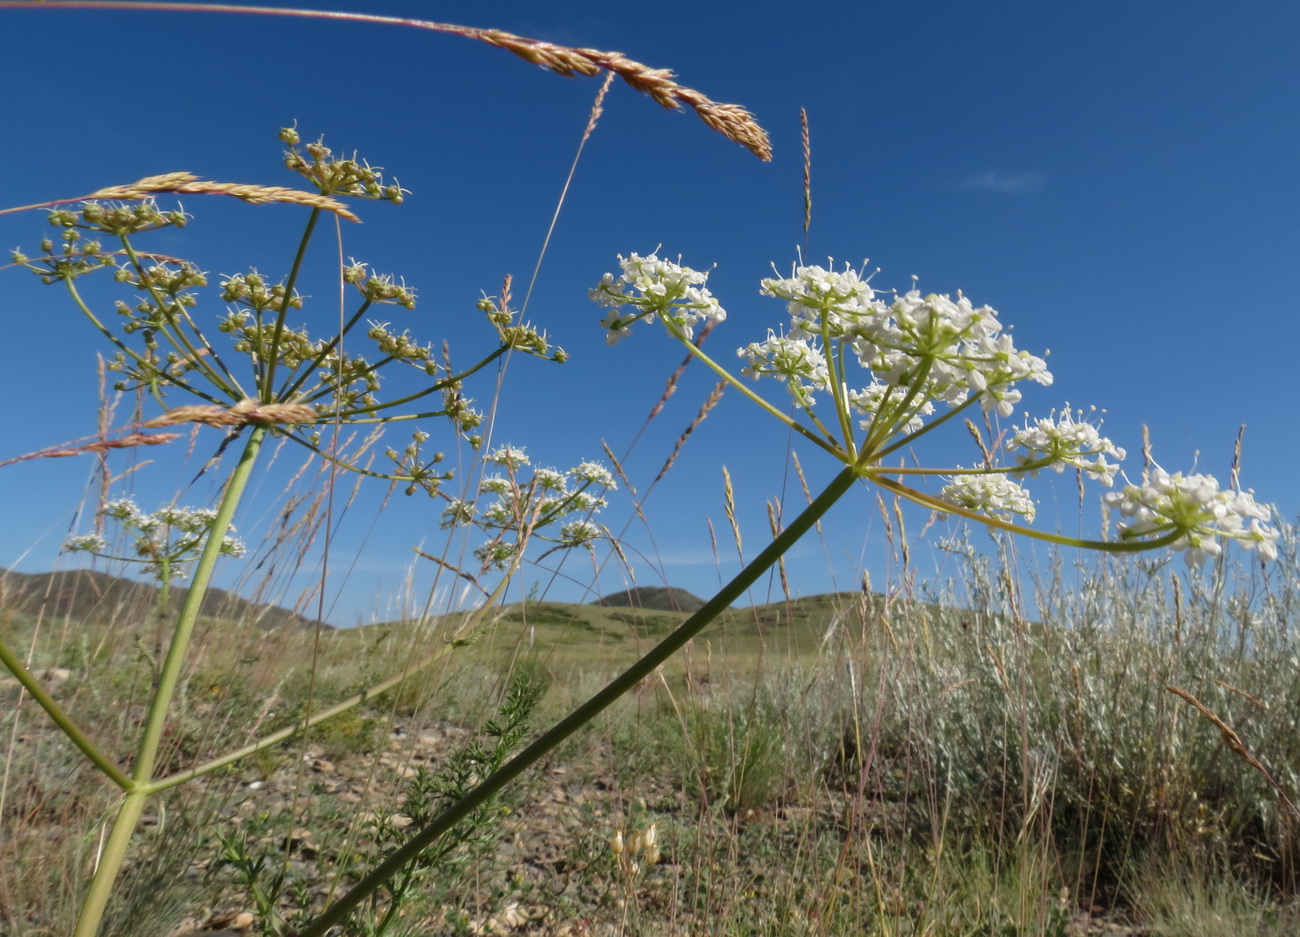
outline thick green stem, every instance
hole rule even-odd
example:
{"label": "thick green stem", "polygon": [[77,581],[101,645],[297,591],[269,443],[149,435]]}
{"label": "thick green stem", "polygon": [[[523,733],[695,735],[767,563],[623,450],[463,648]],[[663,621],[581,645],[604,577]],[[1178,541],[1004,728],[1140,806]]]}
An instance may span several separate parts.
{"label": "thick green stem", "polygon": [[386,859],[300,933],[297,937],[320,937],[439,838],[650,674],[711,623],[779,560],[857,481],[857,471],[851,467],[844,469],[812,503],[746,567],[698,611],[634,665],[512,759]]}
{"label": "thick green stem", "polygon": [[150,797],[153,771],[168,712],[179,683],[189,643],[226,534],[246,487],[266,433],[265,427],[255,427],[251,432],[239,461],[227,484],[193,576],[193,581],[182,606],[145,723],[132,770],[132,786],[115,818],[79,918],[73,937],[95,937],[146,801]]}

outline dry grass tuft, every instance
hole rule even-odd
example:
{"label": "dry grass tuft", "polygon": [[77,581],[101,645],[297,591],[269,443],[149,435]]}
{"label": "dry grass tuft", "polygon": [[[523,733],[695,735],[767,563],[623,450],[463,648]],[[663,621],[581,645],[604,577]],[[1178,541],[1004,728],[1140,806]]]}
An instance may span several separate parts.
{"label": "dry grass tuft", "polygon": [[511,52],[528,61],[564,76],[593,76],[603,70],[616,74],[636,90],[646,94],[666,109],[675,110],[684,105],[691,108],[711,128],[745,147],[765,162],[771,159],[772,151],[768,134],[757,122],[752,113],[740,105],[715,102],[699,91],[676,84],[673,70],[652,68],[628,58],[621,53],[562,46],[493,29],[479,29],[441,24],[428,24],[432,28],[478,40]]}
{"label": "dry grass tuft", "polygon": [[[636,90],[648,95],[666,109],[675,110],[684,105],[691,108],[711,128],[745,147],[765,162],[771,160],[772,150],[769,136],[747,109],[739,105],[715,102],[701,92],[677,84],[673,70],[653,68],[630,59],[621,53],[570,47],[524,37],[500,30],[475,28],[408,18],[330,11],[244,6],[230,4],[165,2],[133,2],[129,0],[68,0],[56,6],[77,8],[187,12],[235,13],[364,22],[424,29],[474,39],[511,52],[521,58],[561,75],[594,76],[602,70],[616,74]],[[0,8],[41,8],[42,4],[0,0]]]}
{"label": "dry grass tuft", "polygon": [[[1208,707],[1189,692],[1177,686],[1167,685],[1164,689],[1189,703],[1217,728],[1226,747],[1261,775],[1273,788],[1292,816],[1300,817],[1300,812],[1289,797],[1284,787],[1279,783],[1262,763],[1251,754],[1237,732]],[[1214,681],[1262,706],[1255,698],[1218,680]]]}
{"label": "dry grass tuft", "polygon": [[39,450],[6,460],[0,461],[0,467],[41,458],[61,458],[93,453],[103,453],[113,449],[133,448],[138,446],[159,445],[171,442],[178,438],[180,434],[173,433],[146,434],[142,433],[130,433],[114,439],[99,439],[85,444],[64,444]]}
{"label": "dry grass tuft", "polygon": [[348,220],[359,222],[359,218],[338,201],[319,194],[285,187],[205,181],[191,173],[182,171],[149,176],[127,185],[103,188],[75,201],[95,199],[137,200],[151,197],[158,194],[204,194],[229,195],[251,204],[290,203],[331,211]]}
{"label": "dry grass tuft", "polygon": [[275,424],[300,424],[313,422],[320,416],[315,408],[306,404],[274,403],[261,404],[249,397],[232,407],[224,408],[213,405],[195,405],[176,408],[159,417],[146,421],[141,425],[151,428],[175,425],[190,422],[213,426],[236,426],[250,424],[270,425]]}

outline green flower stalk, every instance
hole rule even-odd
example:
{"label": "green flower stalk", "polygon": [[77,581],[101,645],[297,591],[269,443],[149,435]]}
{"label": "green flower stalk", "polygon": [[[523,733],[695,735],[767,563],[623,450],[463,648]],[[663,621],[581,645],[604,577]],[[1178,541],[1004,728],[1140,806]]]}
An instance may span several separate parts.
{"label": "green flower stalk", "polygon": [[[1084,541],[1046,534],[1009,522],[1008,516],[1033,517],[1034,504],[1015,477],[1070,465],[1109,486],[1118,470],[1106,457],[1123,458],[1124,452],[1069,410],[1025,428],[1008,444],[1008,451],[1021,450],[1017,465],[974,469],[884,468],[882,459],[977,404],[984,411],[1008,417],[1021,398],[1016,383],[1026,380],[1048,386],[1053,381],[1044,359],[1017,349],[989,306],[975,307],[965,296],[924,295],[915,290],[885,301],[858,272],[798,266],[791,277],[763,280],[762,293],[786,300],[790,318],[785,331],[739,349],[746,376],[784,382],[802,419],[786,415],[699,349],[692,337],[703,320],[724,321],[727,312],[706,287],[707,274],[655,256],[620,256],[622,275],[607,273],[589,295],[609,311],[601,321],[610,345],[625,339],[636,321],[661,322],[670,335],[762,409],[845,464],[840,473],[772,542],[712,599],[647,654],[409,840],[297,936],[320,937],[460,822],[660,666],[742,595],[862,479],[935,511],[957,514],[998,528],[1060,543],[1118,552],[1172,547],[1187,549],[1190,561],[1217,548],[1217,537],[1235,538],[1267,560],[1276,557],[1277,530],[1266,525],[1271,515],[1246,492],[1222,492],[1212,478],[1150,472],[1144,485],[1128,485],[1107,498],[1132,520],[1114,542]],[[937,496],[900,483],[897,476],[948,476],[949,482]],[[831,415],[816,412],[818,394],[831,398]],[[620,835],[610,846],[621,859],[628,847]],[[849,375],[864,374],[855,388]]]}
{"label": "green flower stalk", "polygon": [[[153,694],[129,772],[114,763],[39,688],[7,647],[0,656],[83,753],[123,791],[74,935],[95,937],[147,799],[168,787],[272,744],[268,739],[167,778],[155,777],[159,748],[198,615],[218,559],[243,555],[243,545],[232,537],[232,521],[266,439],[281,436],[351,471],[404,484],[406,492],[436,495],[452,474],[440,468],[442,453],[422,451],[429,433],[415,429],[405,453],[390,452],[391,472],[351,463],[321,445],[322,429],[349,423],[383,423],[441,417],[474,449],[482,442],[476,431],[483,418],[463,392],[466,378],[512,350],[561,362],[565,356],[509,308],[507,299],[480,304],[497,345],[472,367],[457,372],[446,355],[385,323],[366,321],[384,306],[407,312],[416,306],[416,292],[400,279],[353,260],[339,274],[357,295],[356,308],[332,334],[320,339],[300,319],[306,305],[296,286],[322,211],[359,221],[340,199],[367,199],[401,204],[406,191],[360,159],[337,159],[321,141],[302,145],[296,129],[282,129],[286,166],[304,177],[314,190],[204,182],[186,173],[170,173],[96,193],[114,202],[93,201],[52,210],[48,219],[59,235],[43,240],[39,257],[15,253],[15,261],[49,284],[62,284],[83,314],[117,350],[109,368],[118,374],[117,390],[143,390],[164,412],[145,427],[194,423],[224,428],[227,434],[218,455],[242,435],[244,443],[215,510],[166,508],[148,515],[126,498],[107,503],[100,513],[118,522],[131,537],[131,557],[162,582],[164,604],[172,581],[187,574],[196,554],[191,586],[169,637],[161,627]],[[255,269],[224,278],[218,288],[226,309],[211,330],[197,317],[202,292],[211,286],[205,272],[188,261],[145,252],[135,242],[146,234],[191,223],[188,214],[159,207],[155,198],[167,192],[228,195],[250,202],[291,202],[310,210],[287,273],[271,277]],[[597,508],[596,498],[583,492],[590,479],[572,489],[551,490],[535,504],[533,522],[549,523],[570,512]],[[78,279],[106,269],[129,294],[104,316],[81,294]],[[416,368],[425,381],[418,390],[384,400],[383,377],[393,367]],[[67,549],[106,556],[110,544],[96,533],[70,539]],[[496,601],[519,560],[512,553],[498,564],[506,576],[487,601]],[[598,533],[583,527],[561,535],[565,545],[579,545]],[[379,686],[392,686],[429,665],[440,653]],[[297,732],[347,708],[341,704],[293,728]],[[501,516],[499,528],[519,518]]]}

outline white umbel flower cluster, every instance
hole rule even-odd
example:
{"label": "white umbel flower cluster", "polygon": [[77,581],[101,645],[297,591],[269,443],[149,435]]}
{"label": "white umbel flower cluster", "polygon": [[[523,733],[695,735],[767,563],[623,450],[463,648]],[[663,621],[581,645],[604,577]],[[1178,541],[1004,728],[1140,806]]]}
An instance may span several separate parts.
{"label": "white umbel flower cluster", "polygon": [[[1020,381],[1053,384],[1045,359],[1017,348],[992,307],[974,305],[963,293],[878,292],[860,270],[795,264],[790,275],[762,279],[760,294],[784,300],[788,319],[784,327],[738,349],[743,377],[774,379],[786,386],[799,417],[785,414],[746,387],[692,343],[693,327],[704,319],[722,320],[726,314],[704,286],[708,274],[650,256],[620,256],[621,277],[607,272],[590,297],[611,310],[602,323],[611,344],[620,339],[634,320],[659,318],[709,366],[779,420],[868,477],[919,504],[995,518],[1014,528],[1035,518],[1036,504],[1016,479],[1069,466],[1113,489],[1125,451],[1100,433],[1100,420],[1070,406],[1015,429],[1005,447],[1016,464],[996,466],[979,430],[968,420],[986,458],[984,468],[945,470],[899,467],[899,481],[882,481],[883,458],[976,403],[990,417],[1010,417],[1021,398]],[[1236,539],[1268,561],[1277,558],[1279,533],[1269,525],[1270,509],[1257,503],[1250,492],[1220,490],[1212,476],[1171,474],[1156,468],[1139,484],[1106,495],[1106,502],[1126,516],[1117,550],[1169,545],[1186,550],[1187,563],[1195,566],[1220,553],[1222,539]],[[938,499],[906,486],[902,478],[941,475],[949,478]],[[1041,538],[1106,549],[1111,545],[1035,533]],[[819,394],[831,397],[834,418],[814,410]]]}
{"label": "white umbel flower cluster", "polygon": [[[507,474],[485,476],[479,483],[479,499],[450,499],[442,512],[441,525],[444,529],[465,525],[477,525],[490,535],[489,541],[472,551],[485,569],[506,569],[515,562],[528,539],[535,536],[566,548],[581,546],[591,548],[605,531],[589,518],[607,504],[603,493],[617,488],[613,474],[598,462],[584,462],[564,472],[551,468],[537,467],[527,479],[520,470],[531,462],[523,448],[506,445],[497,448],[483,458],[485,462],[507,468]],[[558,537],[544,533],[544,529],[559,524]]]}
{"label": "white umbel flower cluster", "polygon": [[1039,467],[1049,467],[1058,473],[1063,472],[1066,465],[1071,465],[1092,476],[1103,485],[1111,487],[1119,465],[1107,462],[1108,455],[1120,460],[1126,458],[1126,451],[1100,435],[1098,427],[1084,420],[1082,411],[1073,411],[1067,404],[1058,418],[1054,412],[1050,417],[1040,419],[1018,431],[1006,445],[1008,451],[1024,450],[1018,454],[1017,463],[1022,466],[1035,466],[1028,474],[1036,475]]}
{"label": "white umbel flower cluster", "polygon": [[940,496],[943,500],[977,513],[1005,519],[1012,515],[1019,515],[1028,522],[1033,520],[1036,514],[1036,506],[1025,489],[1002,473],[956,475],[943,489]]}
{"label": "white umbel flower cluster", "polygon": [[627,335],[630,325],[640,318],[653,323],[657,316],[668,319],[679,328],[687,340],[693,339],[695,326],[702,320],[723,321],[727,314],[705,286],[709,274],[658,257],[656,252],[644,257],[634,253],[626,257],[618,255],[622,273],[618,278],[607,272],[596,287],[589,291],[589,298],[610,310],[600,324],[607,331],[606,342],[613,345]]}
{"label": "white umbel flower cluster", "polygon": [[[795,268],[792,277],[763,279],[762,294],[785,299],[790,317],[789,340],[848,343],[861,366],[873,373],[873,383],[908,389],[915,401],[943,401],[955,406],[977,394],[982,409],[1010,416],[1021,394],[1011,386],[1024,379],[1047,385],[1053,380],[1043,359],[1016,349],[990,306],[975,307],[965,296],[925,295],[914,289],[886,304],[859,274],[850,268],[838,273],[816,266]],[[767,373],[754,358],[763,348],[751,345],[743,351],[752,373]],[[911,421],[917,414],[913,408],[903,422]]]}
{"label": "white umbel flower cluster", "polygon": [[[98,513],[105,518],[116,521],[131,538],[130,556],[113,557],[109,555],[110,542],[100,534],[77,535],[70,538],[63,544],[66,552],[88,552],[92,554],[141,564],[153,575],[170,579],[184,578],[187,573],[186,563],[196,557],[216,519],[216,511],[208,508],[192,508],[169,505],[150,513],[143,512],[132,498],[120,498],[105,503]],[[234,558],[242,557],[246,552],[246,546],[241,540],[229,534],[222,539],[219,548],[220,554]]]}
{"label": "white umbel flower cluster", "polygon": [[1170,473],[1153,465],[1140,485],[1131,483],[1105,495],[1105,502],[1130,520],[1119,525],[1123,539],[1152,539],[1178,533],[1170,547],[1183,550],[1187,566],[1200,566],[1206,559],[1219,556],[1222,550],[1221,538],[1234,539],[1247,549],[1256,549],[1264,561],[1276,560],[1279,531],[1268,524],[1272,517],[1271,508],[1256,502],[1252,491],[1222,490],[1213,475]]}

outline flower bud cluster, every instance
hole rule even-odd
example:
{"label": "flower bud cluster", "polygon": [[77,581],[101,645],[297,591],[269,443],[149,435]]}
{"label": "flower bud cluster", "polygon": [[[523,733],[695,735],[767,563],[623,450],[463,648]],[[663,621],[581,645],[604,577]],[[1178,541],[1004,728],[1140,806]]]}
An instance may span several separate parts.
{"label": "flower bud cluster", "polygon": [[62,249],[56,252],[54,240],[47,238],[41,240],[42,256],[34,261],[20,251],[13,251],[12,256],[14,263],[25,267],[41,278],[42,282],[48,285],[58,282],[68,282],[87,273],[115,265],[113,256],[103,253],[100,241],[84,239],[82,234],[74,228],[66,228],[60,235]]}
{"label": "flower bud cluster", "polygon": [[1154,464],[1145,474],[1142,484],[1126,484],[1120,489],[1105,495],[1105,502],[1130,520],[1119,525],[1122,540],[1154,539],[1172,536],[1172,548],[1184,551],[1185,562],[1191,567],[1200,566],[1206,559],[1219,556],[1222,550],[1221,538],[1236,540],[1247,549],[1256,549],[1264,561],[1276,560],[1279,531],[1269,525],[1272,515],[1271,508],[1256,502],[1251,491],[1221,489],[1213,475],[1170,473]]}
{"label": "flower bud cluster", "polygon": [[369,303],[375,303],[399,305],[409,310],[414,309],[416,305],[416,297],[415,290],[406,286],[404,280],[397,280],[390,274],[376,274],[371,272],[366,264],[354,261],[343,269],[343,281],[354,285]]}
{"label": "flower bud cluster", "polygon": [[[217,517],[214,510],[167,506],[149,514],[143,513],[131,498],[122,498],[107,503],[98,511],[102,517],[116,521],[130,537],[133,556],[112,557],[108,553],[109,543],[101,534],[76,535],[65,542],[64,549],[69,552],[88,552],[95,555],[143,564],[146,569],[161,581],[185,577],[184,564],[195,558],[202,547]],[[246,553],[246,546],[238,538],[228,535],[222,538],[220,554],[238,558]]]}
{"label": "flower bud cluster", "polygon": [[295,129],[283,128],[280,135],[281,140],[288,143],[290,148],[285,152],[285,166],[306,178],[325,196],[347,196],[386,201],[401,205],[407,192],[395,183],[384,183],[381,170],[355,158],[339,159],[334,157],[331,150],[320,141],[304,145],[306,157],[298,151],[299,138]]}
{"label": "flower bud cluster", "polygon": [[461,381],[444,382],[443,391],[443,413],[457,428],[476,451],[483,441],[480,435],[469,435],[482,424],[484,417],[482,412],[472,407],[473,398],[464,396],[461,391],[463,386]]}
{"label": "flower bud cluster", "polygon": [[625,836],[622,830],[616,831],[610,840],[610,850],[623,874],[629,878],[638,875],[643,869],[656,865],[662,857],[658,842],[657,825],[652,823],[643,829],[634,829]]}
{"label": "flower bud cluster", "polygon": [[545,333],[524,322],[516,322],[517,313],[509,308],[508,289],[501,298],[484,296],[475,306],[484,313],[499,335],[503,346],[534,356],[562,363],[567,360],[568,354],[561,348],[551,347]]}
{"label": "flower bud cluster", "polygon": [[367,336],[372,339],[381,353],[390,359],[401,360],[421,368],[430,376],[436,375],[438,370],[437,364],[433,359],[432,349],[426,345],[420,345],[410,339],[408,332],[394,334],[388,330],[388,323],[372,323]]}
{"label": "flower bud cluster", "polygon": [[315,358],[321,346],[312,340],[305,330],[286,327],[277,328],[275,322],[260,321],[245,310],[231,310],[218,321],[218,330],[235,335],[234,348],[237,352],[249,355],[259,362],[274,360],[291,368],[296,368],[304,362]]}
{"label": "flower bud cluster", "polygon": [[[530,479],[522,478],[522,470],[531,464],[525,450],[511,446],[501,446],[484,456],[484,462],[502,467],[503,474],[487,476],[480,481],[479,496],[487,499],[485,504],[463,499],[450,499],[442,512],[442,528],[471,524],[479,526],[491,535],[490,541],[473,551],[485,569],[505,569],[515,561],[530,538],[535,536],[561,548],[590,547],[605,532],[588,518],[607,505],[603,493],[618,488],[608,469],[596,462],[584,462],[564,472],[549,468],[535,468]],[[541,534],[542,529],[560,524],[558,536]]]}
{"label": "flower bud cluster", "polygon": [[[687,341],[693,339],[695,326],[702,320],[723,321],[727,314],[705,286],[709,274],[658,258],[656,253],[643,257],[634,253],[626,257],[618,255],[623,274],[616,279],[612,273],[606,273],[598,285],[589,292],[589,298],[610,310],[600,324],[607,331],[606,342],[614,345],[625,336],[630,325],[640,318],[652,323],[658,316],[674,326]],[[625,307],[635,311],[619,312]]]}
{"label": "flower bud cluster", "polygon": [[190,216],[179,210],[165,211],[159,208],[155,199],[144,199],[138,202],[120,203],[85,202],[79,210],[54,210],[49,214],[49,223],[57,227],[74,228],[101,232],[114,237],[124,237],[165,227],[185,227]]}
{"label": "flower bud cluster", "polygon": [[[207,275],[192,264],[183,262],[157,263],[139,272],[127,268],[120,271],[116,278],[121,282],[126,282],[142,290],[154,290],[176,297],[188,295],[187,291],[207,286],[208,282]],[[183,304],[193,306],[194,302],[192,297]]]}
{"label": "flower bud cluster", "polygon": [[255,270],[248,273],[230,276],[221,283],[223,300],[257,312],[279,312],[283,308],[301,309],[303,305],[302,297],[296,292],[289,296],[286,304],[286,287],[283,282],[271,284]]}
{"label": "flower bud cluster", "polygon": [[141,330],[156,330],[175,325],[187,319],[186,310],[195,306],[199,298],[191,290],[206,287],[207,275],[192,264],[177,261],[157,263],[143,268],[120,266],[114,275],[116,281],[131,286],[143,294],[143,298],[133,306],[122,300],[115,302],[116,312],[128,320],[122,329],[128,334]]}
{"label": "flower bud cluster", "polygon": [[431,496],[436,494],[442,482],[449,480],[452,476],[452,472],[439,472],[434,469],[445,459],[443,452],[435,452],[428,460],[423,457],[422,446],[429,438],[429,433],[422,430],[417,430],[412,433],[411,442],[401,454],[394,448],[387,449],[385,454],[395,465],[396,470],[393,479],[408,482],[405,494],[410,495],[421,489]]}
{"label": "flower bud cluster", "polygon": [[[293,433],[319,453],[319,432],[307,423],[382,421],[444,415],[475,450],[482,441],[477,429],[485,419],[463,392],[461,380],[510,348],[563,361],[563,350],[551,350],[542,332],[517,322],[504,303],[489,316],[502,344],[461,374],[453,371],[445,342],[439,359],[432,346],[386,323],[371,323],[368,334],[378,353],[357,338],[365,329],[366,310],[373,304],[415,308],[417,292],[400,279],[353,260],[342,267],[342,278],[361,294],[360,307],[322,339],[313,339],[316,328],[290,320],[289,312],[305,307],[294,277],[277,282],[253,270],[220,279],[220,295],[227,307],[218,317],[217,328],[229,336],[229,343],[218,342],[191,311],[198,303],[198,289],[209,285],[207,275],[190,263],[136,251],[129,237],[165,226],[183,226],[189,219],[182,211],[162,211],[154,200],[145,197],[125,204],[89,201],[76,210],[58,209],[48,219],[59,235],[43,238],[40,257],[14,252],[14,260],[49,283],[66,282],[99,268],[116,267],[116,280],[133,291],[114,303],[120,321],[106,320],[83,304],[83,312],[118,347],[109,367],[124,377],[113,385],[120,390],[147,389],[162,403],[165,392],[176,388],[198,396],[204,409],[221,412],[223,403],[255,398],[261,407],[300,406],[310,409],[311,420],[265,420],[275,432]],[[279,139],[289,147],[288,164],[311,180],[322,195],[276,187],[201,183],[185,172],[150,177],[130,187],[115,187],[134,199],[133,193],[183,190],[201,194],[228,194],[252,202],[275,201],[339,210],[333,196],[353,196],[401,202],[405,194],[398,184],[385,182],[379,170],[356,158],[338,158],[320,141],[303,145],[296,128],[282,128]],[[450,474],[434,468],[443,456],[397,456],[399,473],[388,477],[433,492]],[[395,400],[379,401],[382,370],[396,361],[420,369],[419,385]],[[232,350],[251,359],[251,380],[239,375],[227,356]],[[107,252],[87,231],[121,238],[122,250]],[[358,464],[347,467],[367,474],[370,469]]]}

